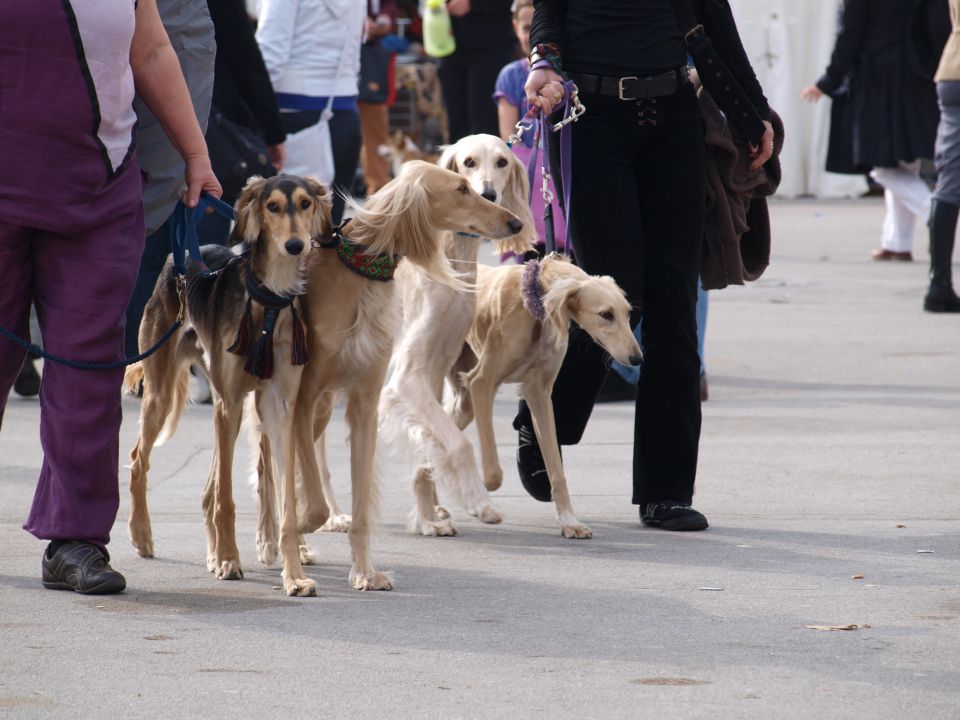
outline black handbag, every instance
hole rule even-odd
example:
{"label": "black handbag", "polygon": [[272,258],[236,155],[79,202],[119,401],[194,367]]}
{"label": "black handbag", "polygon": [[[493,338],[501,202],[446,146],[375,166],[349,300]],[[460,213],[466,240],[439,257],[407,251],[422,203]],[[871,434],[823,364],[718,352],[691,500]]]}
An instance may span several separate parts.
{"label": "black handbag", "polygon": [[689,0],[671,0],[688,51],[694,60],[701,83],[727,117],[738,126],[752,145],[759,147],[766,129],[759,114],[746,94],[713,46],[703,27],[696,19]]}
{"label": "black handbag", "polygon": [[215,108],[212,108],[206,135],[206,139],[212,168],[223,189],[223,199],[231,204],[238,198],[245,183],[252,176],[272,177],[278,173],[269,158],[266,143],[257,131],[232,121]]}
{"label": "black handbag", "polygon": [[367,103],[378,104],[386,103],[389,97],[390,69],[391,52],[385,49],[378,43],[368,43],[361,46],[358,101]]}

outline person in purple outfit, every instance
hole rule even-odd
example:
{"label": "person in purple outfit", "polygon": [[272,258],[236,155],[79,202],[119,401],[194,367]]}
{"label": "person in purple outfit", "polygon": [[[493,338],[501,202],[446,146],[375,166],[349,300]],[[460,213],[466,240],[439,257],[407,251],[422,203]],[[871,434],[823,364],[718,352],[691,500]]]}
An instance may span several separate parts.
{"label": "person in purple outfit", "polygon": [[[506,141],[514,133],[517,122],[526,115],[529,108],[524,87],[530,70],[529,61],[525,58],[529,53],[529,37],[533,14],[533,0],[515,0],[511,8],[514,30],[524,57],[504,66],[497,77],[493,98],[497,106],[500,137]],[[531,209],[540,243],[544,244],[545,232],[543,219],[545,204],[542,192],[542,165],[535,170],[534,185],[531,189]],[[564,250],[562,239],[566,236],[564,215],[560,208],[555,186],[551,182],[550,189],[554,196],[552,211],[555,235],[558,240],[557,250]],[[512,150],[524,164],[528,164],[535,135],[532,129],[521,135],[522,144],[513,145]],[[508,252],[503,259],[513,255]]]}
{"label": "person in purple outfit", "polygon": [[[35,302],[46,350],[79,361],[102,362],[123,359],[124,313],[134,284],[144,242],[143,179],[136,159],[134,97],[135,90],[155,115],[185,161],[185,204],[196,207],[201,191],[221,194],[181,71],[158,14],[155,0],[4,0],[0,8],[0,158],[0,317],[0,326],[27,337],[30,302]],[[48,361],[42,371],[40,436],[44,457],[34,500],[24,528],[40,539],[51,540],[41,562],[43,586],[86,593],[122,592],[125,578],[110,567],[107,546],[119,504],[118,459],[123,369],[85,371]],[[8,393],[24,360],[25,351],[5,338],[0,339],[0,424]]]}

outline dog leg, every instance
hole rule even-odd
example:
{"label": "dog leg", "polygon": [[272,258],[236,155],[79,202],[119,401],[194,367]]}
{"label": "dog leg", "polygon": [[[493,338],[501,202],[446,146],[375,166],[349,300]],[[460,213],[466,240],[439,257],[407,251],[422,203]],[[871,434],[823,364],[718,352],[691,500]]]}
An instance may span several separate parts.
{"label": "dog leg", "polygon": [[280,480],[281,518],[279,543],[282,560],[282,579],[284,590],[288,596],[315,596],[317,592],[316,582],[306,577],[301,562],[301,535],[298,529],[294,467],[295,443],[291,425],[296,388],[287,388],[288,392],[284,392],[283,380],[278,378],[258,393],[258,406],[271,447],[277,449],[273,454],[273,469],[276,477]]}
{"label": "dog leg", "polygon": [[276,511],[277,507],[276,479],[273,470],[273,462],[269,437],[259,430],[250,438],[258,441],[250,446],[258,448],[258,456],[256,472],[257,491],[259,510],[256,543],[258,550],[258,557],[261,563],[270,566],[275,563],[279,552],[279,530]]}
{"label": "dog leg", "polygon": [[378,511],[378,490],[374,464],[378,423],[378,393],[363,387],[357,387],[350,392],[347,409],[347,419],[350,429],[352,496],[352,520],[348,535],[350,540],[353,562],[349,579],[353,588],[359,590],[391,590],[393,586],[389,575],[374,569],[370,548],[372,526]]}
{"label": "dog leg", "polygon": [[438,504],[435,484],[433,480],[430,468],[423,466],[416,469],[414,482],[415,506],[408,517],[408,529],[412,533],[430,537],[435,536],[456,536],[457,532],[448,509]]}
{"label": "dog leg", "polygon": [[569,495],[564,470],[556,437],[556,427],[551,399],[552,381],[550,384],[538,383],[523,383],[522,394],[530,409],[536,434],[544,459],[563,537],[570,539],[587,539],[592,537],[592,530],[575,518]]}
{"label": "dog leg", "polygon": [[302,449],[305,453],[308,448],[312,455],[311,470],[317,468],[318,475],[308,481],[303,472],[304,466],[301,460],[298,488],[300,502],[299,515],[299,528],[301,533],[309,534],[323,527],[331,516],[329,501],[324,488],[322,470],[318,467],[318,462],[326,466],[325,445],[314,445],[321,442],[333,411],[335,398],[333,393],[323,393],[317,398],[310,397],[309,402],[316,404],[312,412],[305,409],[302,415],[309,418],[302,430],[298,425],[298,432],[306,431],[310,435],[302,434],[301,439],[309,438],[309,443]]}
{"label": "dog leg", "polygon": [[229,403],[219,396],[214,402],[214,413],[216,434],[215,467],[213,501],[213,520],[216,537],[213,558],[215,567],[214,571],[217,579],[234,580],[243,578],[235,534],[235,507],[232,488],[232,464],[237,437],[239,433],[242,416],[242,399],[231,398]]}
{"label": "dog leg", "polygon": [[483,375],[481,366],[480,371],[473,379],[470,386],[470,393],[476,415],[476,423],[480,446],[481,462],[486,490],[493,492],[502,486],[503,474],[498,458],[493,421],[493,407],[497,384]]}
{"label": "dog leg", "polygon": [[318,438],[315,445],[324,500],[329,508],[329,517],[323,525],[319,528],[320,532],[348,532],[351,522],[351,516],[343,513],[339,506],[332,488],[332,475],[327,460],[325,439],[327,434],[323,432]]}

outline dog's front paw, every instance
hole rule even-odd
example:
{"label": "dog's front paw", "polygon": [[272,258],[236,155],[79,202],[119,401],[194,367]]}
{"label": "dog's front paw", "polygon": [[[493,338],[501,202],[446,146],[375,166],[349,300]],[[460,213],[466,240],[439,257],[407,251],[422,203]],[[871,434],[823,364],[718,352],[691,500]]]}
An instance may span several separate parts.
{"label": "dog's front paw", "polygon": [[300,561],[302,565],[316,565],[316,553],[308,546],[304,544],[299,544],[299,551]]}
{"label": "dog's front paw", "polygon": [[243,572],[241,568],[239,560],[223,560],[218,563],[215,570],[215,575],[218,580],[239,580],[243,578]]}
{"label": "dog's front paw", "polygon": [[588,539],[592,538],[592,530],[588,527],[582,524],[578,524],[576,525],[565,525],[561,526],[561,533],[565,539]]}
{"label": "dog's front paw", "polygon": [[361,573],[354,568],[351,570],[350,579],[351,586],[356,590],[365,591],[388,591],[393,589],[393,585],[392,580],[387,573],[379,572]]}
{"label": "dog's front paw", "polygon": [[342,514],[337,515],[331,515],[319,530],[321,532],[348,532],[350,528],[352,518],[350,515]]}
{"label": "dog's front paw", "polygon": [[137,550],[139,556],[145,558],[150,558],[154,557],[154,547],[152,537],[152,530],[148,527],[136,526],[131,521],[130,528],[130,535],[132,544]]}
{"label": "dog's front paw", "polygon": [[452,518],[452,514],[450,510],[446,507],[441,505],[437,505],[434,509],[434,519],[440,521],[444,520],[448,520]]}
{"label": "dog's front paw", "polygon": [[498,490],[502,486],[503,476],[502,469],[498,467],[485,473],[484,476],[484,484],[487,490],[491,492]]}
{"label": "dog's front paw", "polygon": [[432,522],[430,521],[418,521],[412,530],[416,534],[428,537],[455,537],[458,533],[451,519],[446,520]]}
{"label": "dog's front paw", "polygon": [[284,578],[284,589],[287,596],[296,597],[313,597],[317,596],[317,585],[314,580],[307,578]]}
{"label": "dog's front paw", "polygon": [[470,514],[480,519],[483,523],[490,524],[498,524],[502,522],[502,516],[493,506],[488,504],[470,512]]}

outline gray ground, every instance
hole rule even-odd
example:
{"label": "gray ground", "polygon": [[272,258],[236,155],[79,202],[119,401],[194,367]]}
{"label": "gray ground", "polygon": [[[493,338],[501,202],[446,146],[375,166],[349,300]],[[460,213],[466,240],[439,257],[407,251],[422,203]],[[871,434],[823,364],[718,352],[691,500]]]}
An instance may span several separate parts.
{"label": "gray ground", "polygon": [[[640,528],[629,500],[632,413],[628,405],[599,406],[583,443],[565,453],[575,508],[596,535],[587,542],[561,539],[550,507],[526,497],[513,471],[512,389],[504,389],[497,407],[498,436],[507,480],[496,498],[507,519],[497,528],[455,514],[462,535],[452,539],[412,538],[402,528],[411,501],[408,465],[395,457],[384,464],[382,526],[375,548],[378,565],[395,573],[395,592],[363,594],[347,589],[348,547],[343,534],[311,537],[322,563],[308,571],[321,585],[318,599],[288,599],[278,591],[278,571],[255,563],[253,498],[244,486],[238,496],[239,534],[247,578],[240,582],[217,582],[206,572],[198,501],[210,458],[210,406],[190,406],[176,438],[155,453],[150,495],[158,558],[142,561],[126,540],[126,471],[122,471],[122,505],[111,550],[130,587],[122,596],[94,598],[43,590],[38,581],[42,544],[21,530],[40,462],[37,402],[10,398],[0,448],[0,718],[101,717],[214,718],[304,716],[439,717],[960,718],[960,319],[921,312],[927,244],[918,233],[918,263],[889,265],[869,261],[883,214],[879,202],[776,203],[774,263],[760,283],[712,295],[708,339],[711,400],[705,405],[697,506],[710,517],[711,530],[690,536]],[[340,496],[348,496],[345,432],[340,412],[332,432],[331,457]],[[121,443],[124,456],[134,440],[138,407],[128,398]],[[831,632],[805,627],[851,624],[863,629]],[[242,444],[237,467],[248,463]]]}

